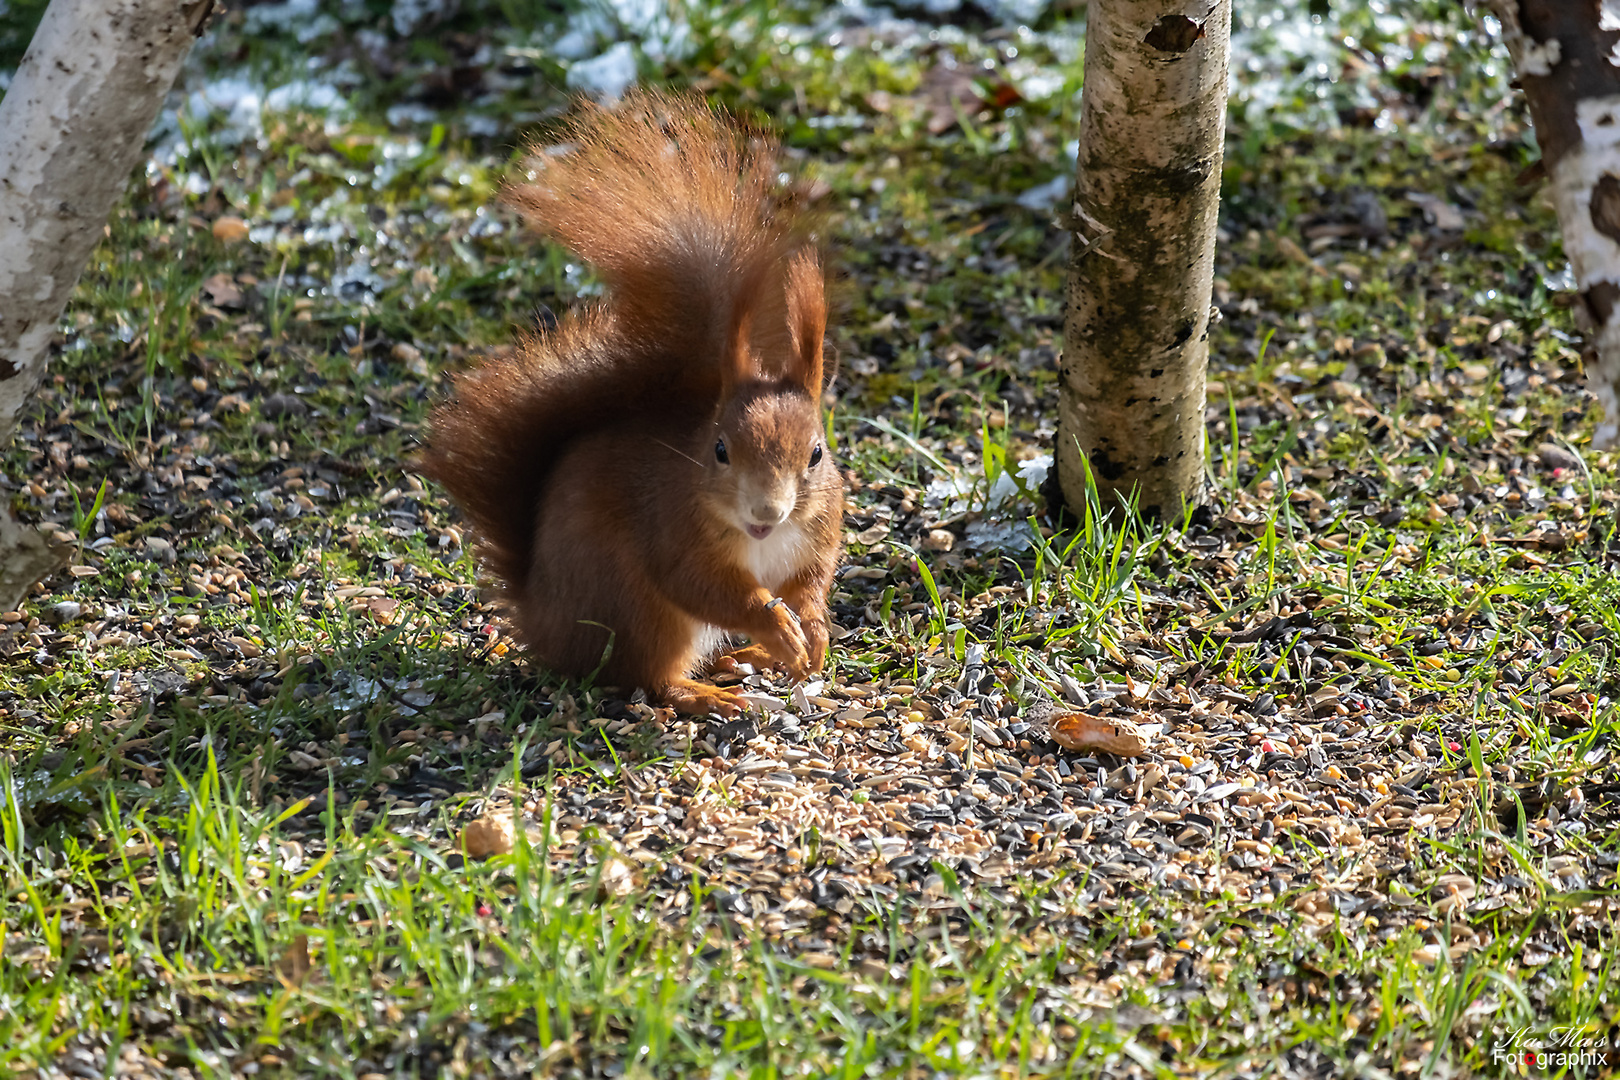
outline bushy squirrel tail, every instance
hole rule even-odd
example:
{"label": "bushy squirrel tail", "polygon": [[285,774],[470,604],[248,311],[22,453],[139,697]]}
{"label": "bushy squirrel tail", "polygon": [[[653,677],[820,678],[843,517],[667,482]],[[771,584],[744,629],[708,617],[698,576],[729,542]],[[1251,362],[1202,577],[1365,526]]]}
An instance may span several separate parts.
{"label": "bushy squirrel tail", "polygon": [[587,431],[684,406],[713,407],[720,393],[732,333],[741,325],[758,351],[790,336],[787,293],[797,291],[787,269],[801,241],[768,201],[775,181],[774,144],[763,132],[711,111],[701,96],[636,91],[612,109],[586,103],[555,146],[533,148],[527,180],[510,186],[504,196],[540,232],[588,261],[607,285],[606,300],[569,312],[556,327],[525,338],[511,357],[485,361],[456,380],[456,398],[435,410],[422,469],[446,487],[478,534],[482,556],[510,590],[521,591],[528,577],[535,534],[535,513],[555,460],[573,438]]}
{"label": "bushy squirrel tail", "polygon": [[768,199],[775,176],[773,141],[763,132],[740,121],[715,114],[698,94],[671,96],[638,90],[612,109],[587,103],[565,132],[566,144],[533,154],[528,182],[513,185],[506,196],[541,232],[587,260],[604,280],[620,327],[653,347],[679,347],[705,357],[723,349],[736,304],[744,294],[760,288],[770,264],[778,260],[789,237],[769,213]]}
{"label": "bushy squirrel tail", "polygon": [[481,557],[506,588],[520,593],[527,582],[535,535],[535,514],[553,462],[571,437],[587,429],[610,389],[616,358],[611,342],[611,318],[602,307],[588,307],[551,330],[522,339],[512,354],[490,357],[455,379],[456,397],[434,409],[430,422],[430,443],[418,457],[419,468],[446,488],[472,527]]}

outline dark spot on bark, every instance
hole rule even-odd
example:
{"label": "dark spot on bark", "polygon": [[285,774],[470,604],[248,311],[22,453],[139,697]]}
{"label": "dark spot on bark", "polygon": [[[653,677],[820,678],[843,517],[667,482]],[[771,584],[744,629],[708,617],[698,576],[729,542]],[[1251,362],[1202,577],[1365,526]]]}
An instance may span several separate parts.
{"label": "dark spot on bark", "polygon": [[8,360],[0,358],[0,381],[4,381],[14,377],[18,374],[20,370],[15,364]]}
{"label": "dark spot on bark", "polygon": [[1160,171],[1160,188],[1165,194],[1178,195],[1193,192],[1203,185],[1210,177],[1214,170],[1212,160],[1205,159],[1179,168],[1167,168]]}
{"label": "dark spot on bark", "polygon": [[1620,179],[1611,174],[1605,173],[1594,186],[1590,202],[1590,213],[1592,221],[1597,230],[1616,242],[1620,242]]}
{"label": "dark spot on bark", "polygon": [[1188,321],[1179,328],[1173,342],[1173,346],[1181,346],[1191,338],[1196,327],[1195,321]]}
{"label": "dark spot on bark", "polygon": [[1153,465],[1156,467],[1162,467],[1169,463],[1169,458],[1164,455],[1158,455],[1153,461]]}
{"label": "dark spot on bark", "polygon": [[1093,449],[1089,455],[1090,462],[1094,472],[1111,482],[1116,480],[1125,473],[1125,464],[1114,461],[1110,456],[1106,448],[1100,446]]}
{"label": "dark spot on bark", "polygon": [[1162,377],[1164,373],[1164,368],[1155,368],[1150,373],[1150,378],[1156,379]]}
{"label": "dark spot on bark", "polygon": [[1198,40],[1204,37],[1204,26],[1184,15],[1161,15],[1144,39],[1145,43],[1159,52],[1184,53]]}
{"label": "dark spot on bark", "polygon": [[1597,326],[1601,327],[1607,325],[1617,303],[1620,303],[1620,285],[1607,281],[1601,281],[1594,284],[1584,292],[1583,297],[1589,312]]}

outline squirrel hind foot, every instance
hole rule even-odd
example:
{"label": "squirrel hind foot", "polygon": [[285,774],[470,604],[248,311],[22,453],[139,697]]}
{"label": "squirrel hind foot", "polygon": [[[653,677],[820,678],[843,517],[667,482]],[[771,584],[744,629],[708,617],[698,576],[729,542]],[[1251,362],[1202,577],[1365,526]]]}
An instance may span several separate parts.
{"label": "squirrel hind foot", "polygon": [[739,715],[747,705],[737,691],[690,679],[678,679],[666,684],[659,695],[662,703],[681,713],[689,715],[706,715],[713,713],[729,718]]}

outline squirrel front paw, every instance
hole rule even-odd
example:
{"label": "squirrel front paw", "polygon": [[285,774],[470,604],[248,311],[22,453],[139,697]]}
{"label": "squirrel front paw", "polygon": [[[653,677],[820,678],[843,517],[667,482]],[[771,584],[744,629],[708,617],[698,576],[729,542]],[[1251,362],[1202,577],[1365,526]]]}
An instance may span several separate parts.
{"label": "squirrel front paw", "polygon": [[711,664],[714,672],[736,673],[745,665],[756,670],[772,666],[776,661],[772,655],[762,645],[752,644],[728,651],[720,656]]}
{"label": "squirrel front paw", "polygon": [[746,706],[738,691],[688,679],[675,679],[665,686],[659,696],[663,703],[681,713],[689,715],[706,715],[711,713],[726,717],[738,716]]}
{"label": "squirrel front paw", "polygon": [[807,640],[797,615],[784,603],[778,600],[766,606],[766,613],[773,623],[770,629],[755,636],[755,643],[763,648],[775,663],[781,665],[793,679],[803,679],[811,669],[811,657]]}
{"label": "squirrel front paw", "polygon": [[800,628],[805,637],[809,660],[808,674],[820,673],[825,665],[830,635],[825,617],[813,618],[801,616]]}

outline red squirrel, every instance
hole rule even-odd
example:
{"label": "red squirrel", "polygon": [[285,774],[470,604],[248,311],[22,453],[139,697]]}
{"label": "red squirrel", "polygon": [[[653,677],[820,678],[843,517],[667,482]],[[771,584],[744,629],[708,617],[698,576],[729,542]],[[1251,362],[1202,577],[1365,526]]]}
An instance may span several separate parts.
{"label": "red squirrel", "polygon": [[[827,310],[822,259],[790,212],[771,205],[774,147],[763,133],[710,110],[701,97],[638,92],[613,109],[585,104],[555,149],[535,148],[530,179],[505,193],[536,230],[590,262],[606,286],[606,296],[526,338],[509,358],[486,360],[457,379],[455,398],[434,410],[423,469],[446,488],[473,527],[482,557],[504,586],[503,599],[519,635],[539,664],[558,674],[644,688],[653,699],[685,713],[736,715],[744,705],[737,691],[692,678],[701,671],[777,665],[797,680],[822,669],[828,641],[827,596],[840,551],[843,483],[824,438],[820,409]],[[719,652],[732,636],[746,636],[751,644]]]}

